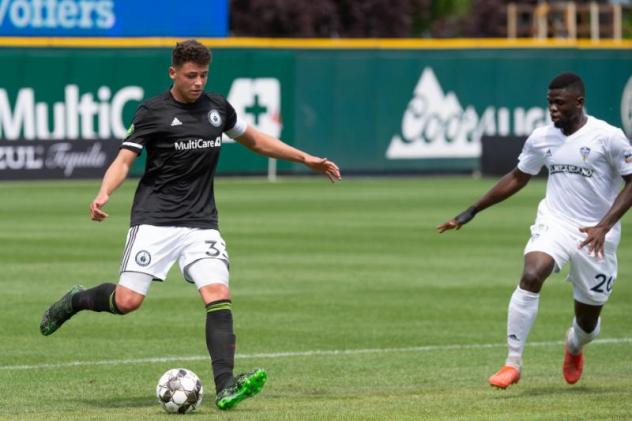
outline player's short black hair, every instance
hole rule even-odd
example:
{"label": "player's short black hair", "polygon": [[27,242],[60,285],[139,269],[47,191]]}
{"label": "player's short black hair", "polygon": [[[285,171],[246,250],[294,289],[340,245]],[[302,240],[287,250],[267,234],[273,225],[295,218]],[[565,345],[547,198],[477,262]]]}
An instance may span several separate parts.
{"label": "player's short black hair", "polygon": [[191,39],[182,42],[178,42],[172,52],[172,67],[179,67],[188,62],[192,62],[199,65],[208,65],[211,61],[211,53],[209,49],[196,40]]}
{"label": "player's short black hair", "polygon": [[570,72],[566,72],[558,75],[550,82],[548,87],[550,90],[555,89],[571,89],[575,91],[579,96],[584,96],[585,92],[584,84],[580,76],[574,73]]}

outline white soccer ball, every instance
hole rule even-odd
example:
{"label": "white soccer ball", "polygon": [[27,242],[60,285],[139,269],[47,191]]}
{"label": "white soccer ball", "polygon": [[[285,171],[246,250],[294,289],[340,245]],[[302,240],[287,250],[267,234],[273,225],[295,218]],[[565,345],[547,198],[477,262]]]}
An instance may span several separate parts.
{"label": "white soccer ball", "polygon": [[187,413],[193,411],[201,404],[203,396],[203,386],[198,376],[190,370],[181,368],[167,370],[160,378],[156,387],[156,395],[160,403],[165,410],[170,413]]}

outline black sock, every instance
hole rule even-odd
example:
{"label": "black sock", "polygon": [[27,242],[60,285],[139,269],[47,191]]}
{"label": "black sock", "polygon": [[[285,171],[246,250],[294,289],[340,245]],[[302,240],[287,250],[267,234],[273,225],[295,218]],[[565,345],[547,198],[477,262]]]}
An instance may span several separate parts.
{"label": "black sock", "polygon": [[85,310],[90,310],[98,312],[106,311],[115,314],[122,314],[115,305],[115,293],[116,285],[111,283],[105,283],[92,288],[79,292],[72,296],[72,305],[74,309],[78,311]]}
{"label": "black sock", "polygon": [[207,314],[206,323],[206,341],[208,350],[211,357],[214,379],[217,393],[233,382],[233,375],[235,348],[236,338],[233,331],[233,325],[231,305],[231,300],[221,300],[210,303],[206,305]]}

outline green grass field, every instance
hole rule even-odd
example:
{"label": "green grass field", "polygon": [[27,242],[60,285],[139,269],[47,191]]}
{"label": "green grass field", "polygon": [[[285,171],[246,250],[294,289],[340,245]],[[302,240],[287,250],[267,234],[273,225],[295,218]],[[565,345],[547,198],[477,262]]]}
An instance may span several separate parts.
{"label": "green grass field", "polygon": [[509,201],[485,211],[461,231],[437,235],[434,227],[468,206],[495,182],[490,179],[453,178],[349,179],[335,186],[319,178],[289,179],[274,183],[250,179],[220,179],[216,186],[222,232],[229,246],[236,335],[238,339],[237,372],[264,366],[270,377],[263,393],[226,414],[215,409],[213,384],[204,339],[205,310],[193,286],[183,282],[176,266],[165,284],[154,284],[141,310],[125,317],[82,312],[51,337],[40,336],[38,326],[43,310],[77,281],[87,286],[117,281],[135,181],[128,181],[114,196],[107,208],[111,218],[100,224],[88,220],[88,205],[99,187],[97,182],[0,183],[0,418],[25,420],[76,419],[151,419],[168,418],[154,398],[155,383],[166,369],[184,366],[200,374],[207,393],[201,408],[190,416],[196,419],[264,420],[523,419],[629,419],[632,415],[632,216],[624,217],[624,233],[619,252],[620,272],[614,293],[605,309],[600,340],[587,347],[585,377],[572,387],[561,378],[562,340],[572,318],[571,286],[564,281],[565,273],[550,277],[542,292],[539,315],[530,336],[521,383],[503,392],[488,387],[487,379],[505,360],[506,306],[522,269],[522,250],[545,184],[537,179]]}

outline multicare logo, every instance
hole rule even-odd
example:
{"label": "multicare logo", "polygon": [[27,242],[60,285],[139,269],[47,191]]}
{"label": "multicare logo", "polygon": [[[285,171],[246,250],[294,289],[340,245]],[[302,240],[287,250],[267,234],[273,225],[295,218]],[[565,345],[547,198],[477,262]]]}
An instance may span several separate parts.
{"label": "multicare logo", "polygon": [[174,149],[177,151],[185,151],[201,149],[216,148],[221,147],[222,142],[221,138],[223,137],[219,136],[215,139],[192,139],[180,140],[174,143]]}

